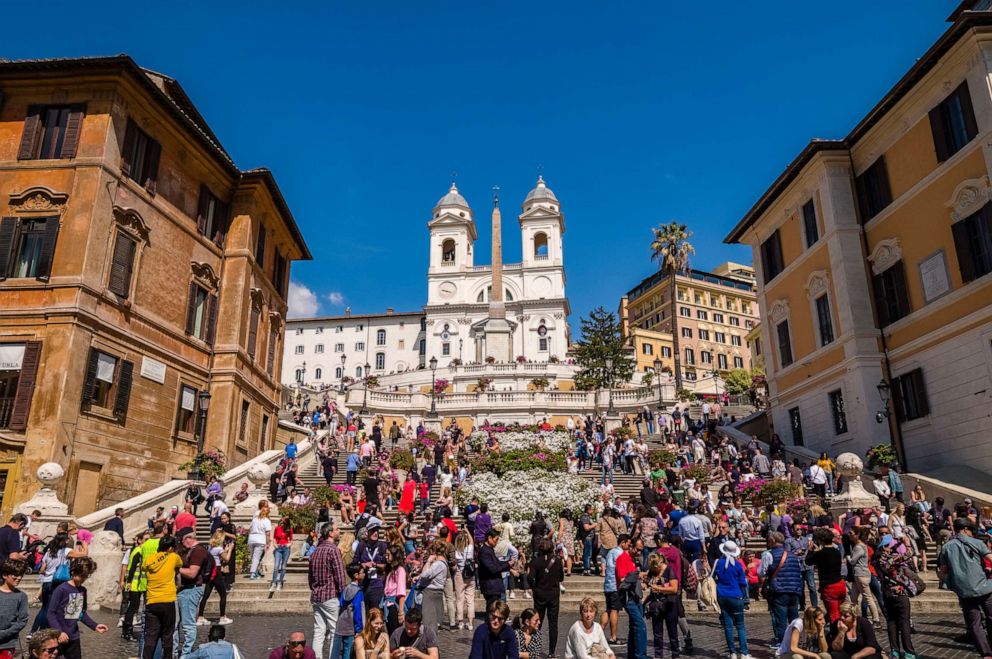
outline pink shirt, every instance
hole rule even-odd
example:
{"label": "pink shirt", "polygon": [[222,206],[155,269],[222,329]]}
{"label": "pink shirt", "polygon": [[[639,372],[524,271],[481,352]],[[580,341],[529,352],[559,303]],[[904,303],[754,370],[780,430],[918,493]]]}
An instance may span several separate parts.
{"label": "pink shirt", "polygon": [[384,584],[384,596],[403,596],[407,595],[406,576],[405,568],[400,567],[386,576]]}
{"label": "pink shirt", "polygon": [[361,457],[371,457],[371,453],[372,449],[370,443],[366,442],[361,445],[360,449],[360,453]]}

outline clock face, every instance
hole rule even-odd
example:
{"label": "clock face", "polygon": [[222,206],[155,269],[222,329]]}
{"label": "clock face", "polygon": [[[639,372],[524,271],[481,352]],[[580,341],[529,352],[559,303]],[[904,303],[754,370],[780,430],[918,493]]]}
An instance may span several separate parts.
{"label": "clock face", "polygon": [[457,287],[454,283],[449,281],[444,281],[439,286],[439,293],[442,298],[449,299],[454,297],[457,291]]}

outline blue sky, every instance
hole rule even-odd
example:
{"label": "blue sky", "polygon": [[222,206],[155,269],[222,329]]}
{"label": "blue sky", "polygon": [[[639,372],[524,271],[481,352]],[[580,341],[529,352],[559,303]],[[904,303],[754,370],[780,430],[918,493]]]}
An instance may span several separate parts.
{"label": "blue sky", "polygon": [[[728,259],[750,262],[750,249],[722,245],[721,239],[811,137],[843,137],[947,27],[944,19],[957,3],[943,0],[724,3],[650,2],[383,2],[341,2],[280,4],[252,2],[103,3],[97,7],[59,1],[46,3],[45,15],[59,19],[56,37],[21,29],[6,34],[1,55],[9,59],[130,53],[140,64],[178,78],[240,167],[268,166],[274,172],[314,254],[314,261],[293,265],[293,303],[299,313],[330,313],[417,309],[426,301],[427,220],[454,173],[479,222],[478,255],[489,255],[488,208],[493,184],[503,188],[505,262],[519,261],[520,243],[513,218],[540,170],[561,201],[566,218],[565,255],[573,325],[595,305],[615,309],[619,296],[656,268],[649,258],[650,227],[677,218],[695,231],[696,267],[708,268]],[[5,9],[9,25],[37,22],[37,8],[20,2]]]}

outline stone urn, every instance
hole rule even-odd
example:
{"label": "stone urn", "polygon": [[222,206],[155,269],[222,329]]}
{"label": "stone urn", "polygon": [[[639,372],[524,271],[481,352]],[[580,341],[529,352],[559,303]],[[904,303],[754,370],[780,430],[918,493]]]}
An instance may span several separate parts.
{"label": "stone urn", "polygon": [[[235,515],[244,515],[253,516],[258,509],[260,500],[268,500],[268,487],[273,472],[268,464],[260,462],[252,465],[247,472],[247,477],[254,487],[250,491],[248,498],[236,506],[234,511]],[[278,512],[276,505],[270,501],[270,517],[275,517]]]}
{"label": "stone urn", "polygon": [[864,472],[864,466],[860,457],[854,453],[846,452],[839,455],[836,460],[837,470],[844,478],[845,487],[842,493],[834,497],[830,503],[830,508],[835,517],[851,510],[867,508],[875,508],[881,505],[879,497],[865,489],[862,482],[862,476]]}
{"label": "stone urn", "polygon": [[36,472],[37,479],[41,482],[42,486],[34,496],[17,506],[14,512],[22,513],[28,516],[36,510],[41,512],[41,517],[32,524],[31,532],[43,538],[54,536],[59,522],[72,520],[68,514],[68,506],[59,500],[54,487],[64,476],[64,469],[59,463],[49,462],[41,465]]}

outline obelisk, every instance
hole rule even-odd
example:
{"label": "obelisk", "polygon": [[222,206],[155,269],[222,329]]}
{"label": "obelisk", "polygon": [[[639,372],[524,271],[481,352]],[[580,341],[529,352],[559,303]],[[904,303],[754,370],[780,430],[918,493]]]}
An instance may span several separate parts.
{"label": "obelisk", "polygon": [[484,328],[485,352],[486,359],[492,358],[498,362],[511,362],[512,329],[506,318],[505,304],[503,299],[504,289],[502,278],[503,272],[501,246],[501,219],[498,195],[498,187],[494,187],[494,193],[492,219],[492,270],[491,287],[492,291],[490,297],[488,315]]}

